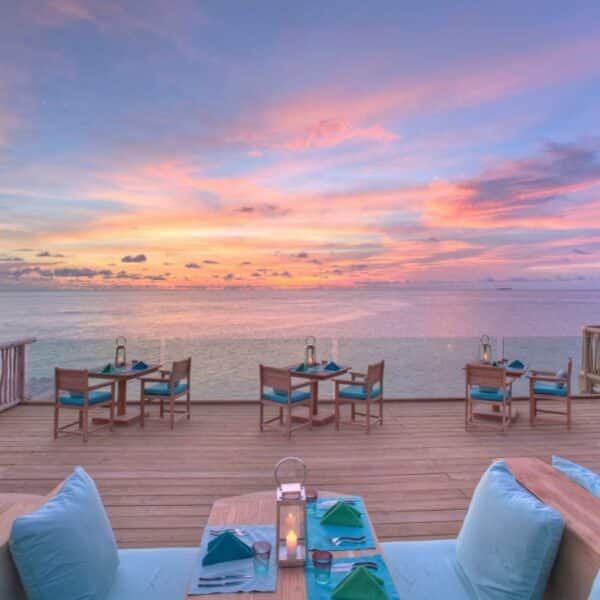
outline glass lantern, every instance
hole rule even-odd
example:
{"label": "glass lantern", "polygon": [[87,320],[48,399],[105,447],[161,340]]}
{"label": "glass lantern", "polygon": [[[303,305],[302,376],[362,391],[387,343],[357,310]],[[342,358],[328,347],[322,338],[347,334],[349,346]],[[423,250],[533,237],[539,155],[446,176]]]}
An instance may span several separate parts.
{"label": "glass lantern", "polygon": [[489,364],[492,360],[492,347],[489,335],[483,334],[480,339],[480,361],[485,364]]}
{"label": "glass lantern", "polygon": [[118,368],[126,366],[126,345],[127,341],[124,336],[120,336],[116,338],[115,345],[115,355],[114,366]]}
{"label": "glass lantern", "polygon": [[317,361],[316,356],[316,338],[313,336],[308,336],[305,340],[305,363],[307,367],[315,366]]}
{"label": "glass lantern", "polygon": [[286,457],[279,461],[275,468],[274,475],[277,486],[276,499],[277,510],[276,531],[278,566],[283,567],[299,567],[304,565],[307,556],[306,533],[306,495],[305,486],[307,467],[301,459],[294,457]]}

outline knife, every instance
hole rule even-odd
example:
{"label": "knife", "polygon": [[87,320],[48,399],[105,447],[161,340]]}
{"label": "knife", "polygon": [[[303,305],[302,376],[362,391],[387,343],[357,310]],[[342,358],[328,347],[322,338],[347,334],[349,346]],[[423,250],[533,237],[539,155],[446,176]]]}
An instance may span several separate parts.
{"label": "knife", "polygon": [[196,587],[221,587],[239,585],[243,583],[242,581],[238,580],[232,581],[210,582],[199,581]]}
{"label": "knife", "polygon": [[253,578],[253,575],[235,574],[231,574],[229,575],[216,576],[202,577],[198,577],[198,580],[207,582],[214,581],[218,581],[232,579],[249,579]]}

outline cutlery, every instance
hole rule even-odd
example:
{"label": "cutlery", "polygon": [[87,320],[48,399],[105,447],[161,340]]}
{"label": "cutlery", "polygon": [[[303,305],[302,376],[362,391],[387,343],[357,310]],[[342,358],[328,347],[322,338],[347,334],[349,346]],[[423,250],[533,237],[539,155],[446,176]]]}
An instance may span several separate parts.
{"label": "cutlery", "polygon": [[350,499],[340,499],[338,500],[328,500],[319,502],[319,506],[323,507],[332,506],[338,502],[343,502],[341,503],[353,505],[357,503],[356,500]]}
{"label": "cutlery", "polygon": [[361,536],[337,536],[330,539],[331,543],[337,546],[344,543],[361,543],[365,541],[365,536],[363,535]]}
{"label": "cutlery", "polygon": [[198,577],[198,580],[207,582],[214,581],[219,581],[233,579],[252,579],[254,575],[234,574],[228,575],[215,576],[203,577]]}
{"label": "cutlery", "polygon": [[211,582],[204,582],[200,581],[197,583],[197,587],[224,587],[229,586],[240,585],[242,582],[238,580],[233,581]]}
{"label": "cutlery", "polygon": [[378,570],[378,566],[375,562],[366,561],[365,562],[345,563],[334,564],[332,567],[332,572],[347,572],[355,569],[361,567],[374,570]]}
{"label": "cutlery", "polygon": [[229,529],[213,530],[215,529],[209,531],[211,536],[216,536],[221,534],[226,531],[229,531],[233,533],[238,536],[245,536],[247,532],[243,529],[239,528],[227,528]]}

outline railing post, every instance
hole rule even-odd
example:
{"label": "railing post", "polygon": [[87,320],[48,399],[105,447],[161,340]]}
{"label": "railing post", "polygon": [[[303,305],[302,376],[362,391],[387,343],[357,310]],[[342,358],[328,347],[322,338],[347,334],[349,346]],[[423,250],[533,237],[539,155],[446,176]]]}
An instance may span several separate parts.
{"label": "railing post", "polygon": [[25,398],[26,380],[26,347],[35,341],[35,337],[21,340],[0,343],[0,411],[4,410],[18,404]]}

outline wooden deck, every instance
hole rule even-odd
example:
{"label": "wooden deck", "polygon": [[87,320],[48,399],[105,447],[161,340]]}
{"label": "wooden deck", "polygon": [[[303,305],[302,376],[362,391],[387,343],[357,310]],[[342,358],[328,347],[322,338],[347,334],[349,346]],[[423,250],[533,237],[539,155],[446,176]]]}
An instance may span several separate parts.
{"label": "wooden deck", "polygon": [[592,400],[575,400],[573,410],[573,427],[569,433],[562,425],[542,425],[530,430],[525,417],[526,404],[517,403],[523,417],[504,435],[483,425],[471,433],[463,430],[463,402],[403,402],[386,404],[386,424],[381,428],[376,427],[370,436],[349,427],[337,433],[332,426],[297,432],[289,443],[279,432],[258,433],[258,407],[250,405],[194,405],[192,421],[178,423],[173,433],[164,424],[149,420],[145,430],[134,427],[98,432],[85,446],[79,436],[52,440],[51,406],[20,406],[0,414],[0,492],[46,493],[79,464],[84,466],[97,481],[121,547],[197,545],[212,503],[220,497],[273,488],[272,467],[284,455],[299,455],[309,464],[309,486],[363,495],[380,540],[454,536],[458,531],[475,484],[493,458],[515,456],[535,456],[547,461],[554,452],[600,471],[600,405]]}

